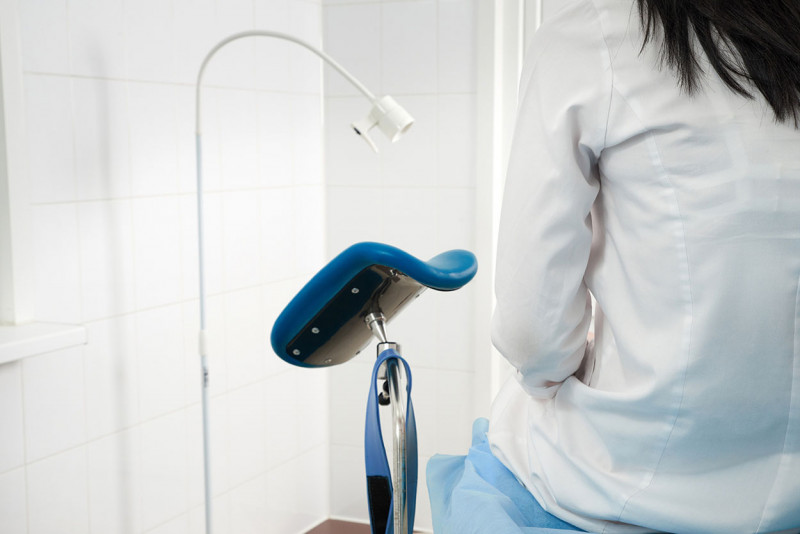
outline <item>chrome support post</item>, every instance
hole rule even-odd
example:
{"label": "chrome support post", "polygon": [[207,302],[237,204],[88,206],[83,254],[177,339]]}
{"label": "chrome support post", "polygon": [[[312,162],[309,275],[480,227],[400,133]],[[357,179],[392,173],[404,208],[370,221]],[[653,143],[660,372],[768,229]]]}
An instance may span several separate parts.
{"label": "chrome support post", "polygon": [[[388,403],[392,405],[393,435],[392,481],[393,495],[393,525],[395,534],[408,534],[407,477],[406,418],[407,418],[405,397],[401,385],[401,373],[400,366],[397,360],[392,359],[386,361],[378,373],[378,378],[386,381],[388,385]],[[380,313],[370,313],[365,318],[365,322],[379,341],[377,348],[378,357],[384,350],[393,349],[400,355],[400,346],[396,343],[387,341],[387,336],[385,326],[385,317]]]}
{"label": "chrome support post", "polygon": [[406,406],[403,400],[402,390],[400,384],[400,364],[395,360],[388,360],[386,367],[386,371],[389,388],[389,394],[393,417],[393,465],[392,474],[393,496],[393,521],[395,533],[408,534],[407,481],[406,432]]}
{"label": "chrome support post", "polygon": [[[385,325],[386,320],[384,315],[381,313],[369,313],[364,319],[367,325],[381,344],[386,344],[388,339],[386,334]],[[379,349],[380,351],[380,344]]]}

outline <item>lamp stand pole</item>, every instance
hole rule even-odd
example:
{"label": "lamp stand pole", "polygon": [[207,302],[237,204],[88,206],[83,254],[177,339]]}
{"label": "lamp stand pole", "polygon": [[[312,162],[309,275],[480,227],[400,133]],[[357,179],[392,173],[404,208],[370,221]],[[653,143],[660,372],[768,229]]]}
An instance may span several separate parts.
{"label": "lamp stand pole", "polygon": [[[335,69],[349,81],[376,107],[380,104],[372,93],[332,58],[307,42],[285,33],[262,30],[252,30],[233,34],[221,41],[208,52],[201,65],[196,82],[196,164],[199,270],[199,301],[200,315],[199,348],[202,376],[202,405],[205,503],[205,533],[212,534],[212,491],[210,471],[209,395],[208,346],[206,324],[205,279],[204,224],[202,166],[201,103],[201,91],[203,76],[208,63],[218,50],[233,41],[248,37],[268,37],[291,41],[311,51]],[[356,131],[361,136],[367,132]]]}

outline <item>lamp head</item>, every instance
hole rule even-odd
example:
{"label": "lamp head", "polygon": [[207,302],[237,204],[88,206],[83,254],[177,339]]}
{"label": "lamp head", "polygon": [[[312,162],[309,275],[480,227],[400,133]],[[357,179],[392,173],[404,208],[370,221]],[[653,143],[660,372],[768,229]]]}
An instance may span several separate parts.
{"label": "lamp head", "polygon": [[391,142],[395,142],[410,128],[414,121],[413,117],[390,96],[387,95],[373,102],[373,106],[369,114],[363,119],[352,124],[354,131],[364,139],[376,153],[378,151],[377,147],[372,139],[368,135],[369,130],[376,126],[389,138]]}

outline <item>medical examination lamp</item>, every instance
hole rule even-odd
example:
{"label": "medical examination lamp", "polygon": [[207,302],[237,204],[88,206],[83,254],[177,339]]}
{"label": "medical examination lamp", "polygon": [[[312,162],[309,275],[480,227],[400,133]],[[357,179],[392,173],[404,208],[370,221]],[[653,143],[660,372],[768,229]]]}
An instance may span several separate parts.
{"label": "medical examination lamp", "polygon": [[208,396],[209,374],[207,361],[208,349],[206,330],[206,310],[204,280],[204,252],[202,175],[201,110],[201,89],[203,76],[207,65],[216,52],[230,42],[247,37],[271,37],[293,42],[308,49],[330,65],[355,86],[372,104],[371,112],[365,118],[352,124],[354,131],[366,141],[376,153],[378,148],[368,134],[371,129],[376,126],[393,142],[409,129],[414,119],[390,96],[378,98],[327,54],[304,41],[284,33],[260,30],[252,30],[234,34],[224,39],[209,51],[201,65],[196,82],[196,156],[198,221],[200,326],[199,339],[199,352],[202,370],[202,397],[205,503],[205,513],[206,533],[210,534],[212,521],[211,509],[212,498],[210,478],[210,457]]}

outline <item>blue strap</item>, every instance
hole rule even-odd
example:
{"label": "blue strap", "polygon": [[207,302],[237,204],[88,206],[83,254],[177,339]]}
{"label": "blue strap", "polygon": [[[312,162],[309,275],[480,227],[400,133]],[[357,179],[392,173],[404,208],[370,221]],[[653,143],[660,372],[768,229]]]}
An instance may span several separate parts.
{"label": "blue strap", "polygon": [[379,369],[383,363],[390,359],[395,359],[404,366],[407,380],[406,433],[407,498],[408,516],[408,532],[399,534],[411,534],[413,529],[416,501],[418,457],[416,427],[413,405],[411,398],[411,374],[409,365],[394,349],[387,349],[380,354],[374,365],[367,407],[365,430],[365,459],[371,530],[372,534],[393,534],[393,512],[391,475],[381,431],[378,397],[379,391],[377,386]]}

